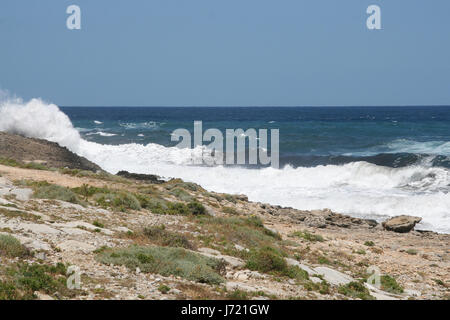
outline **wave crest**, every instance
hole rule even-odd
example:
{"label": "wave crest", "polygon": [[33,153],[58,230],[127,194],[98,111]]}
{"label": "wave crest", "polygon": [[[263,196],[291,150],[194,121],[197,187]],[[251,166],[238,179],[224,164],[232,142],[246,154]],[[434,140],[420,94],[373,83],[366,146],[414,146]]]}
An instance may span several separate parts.
{"label": "wave crest", "polygon": [[58,143],[63,146],[67,147],[74,152],[78,152],[81,139],[79,132],[73,126],[68,116],[59,110],[57,106],[53,104],[48,104],[39,99],[33,99],[28,102],[24,102],[20,99],[8,99],[0,103],[0,131],[3,131],[22,135],[27,137],[43,139]]}

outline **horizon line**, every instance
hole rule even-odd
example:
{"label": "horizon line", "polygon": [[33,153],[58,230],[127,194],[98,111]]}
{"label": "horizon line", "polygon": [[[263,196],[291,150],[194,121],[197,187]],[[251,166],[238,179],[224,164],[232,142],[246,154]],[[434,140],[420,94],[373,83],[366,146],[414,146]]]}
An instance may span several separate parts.
{"label": "horizon line", "polygon": [[423,107],[450,107],[450,104],[437,104],[435,105],[330,105],[310,106],[306,105],[302,106],[289,106],[278,105],[269,106],[271,105],[264,106],[250,105],[244,106],[246,105],[238,106],[240,105],[230,106],[211,106],[205,105],[197,106],[193,105],[179,106],[174,105],[168,106],[148,105],[150,106],[141,105],[127,106],[115,105],[111,106],[103,105],[58,105],[59,107],[64,108],[374,108],[381,107],[400,108]]}

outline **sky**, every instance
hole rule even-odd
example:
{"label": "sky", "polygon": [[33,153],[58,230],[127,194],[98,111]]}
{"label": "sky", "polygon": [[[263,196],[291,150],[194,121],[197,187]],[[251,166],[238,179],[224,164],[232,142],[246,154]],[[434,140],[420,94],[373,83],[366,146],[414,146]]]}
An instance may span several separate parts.
{"label": "sky", "polygon": [[[38,97],[61,106],[339,106],[414,105],[450,105],[450,1],[446,0],[230,0],[134,0],[130,1],[90,0],[0,0],[0,88],[27,100]],[[366,8],[374,4],[381,7],[382,30],[368,30]],[[81,8],[81,30],[70,30],[66,28],[67,7],[74,4]]]}

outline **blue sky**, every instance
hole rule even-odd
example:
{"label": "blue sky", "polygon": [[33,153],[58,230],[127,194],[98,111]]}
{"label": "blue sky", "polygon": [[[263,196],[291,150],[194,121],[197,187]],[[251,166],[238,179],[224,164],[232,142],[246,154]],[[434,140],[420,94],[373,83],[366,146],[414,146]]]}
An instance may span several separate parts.
{"label": "blue sky", "polygon": [[[27,99],[39,97],[59,105],[82,106],[277,106],[364,105],[450,105],[450,1],[446,0],[342,0],[134,0],[130,1],[76,0],[0,0],[0,88]],[[72,4],[80,5],[82,12],[82,30],[72,32],[66,28],[66,8]],[[380,5],[382,12],[382,30],[370,31],[366,28],[366,8],[372,4]]]}

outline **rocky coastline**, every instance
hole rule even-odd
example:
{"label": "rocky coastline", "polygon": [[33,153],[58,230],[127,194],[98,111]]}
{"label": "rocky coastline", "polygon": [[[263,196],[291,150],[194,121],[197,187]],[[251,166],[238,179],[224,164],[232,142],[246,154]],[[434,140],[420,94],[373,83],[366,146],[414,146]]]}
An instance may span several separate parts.
{"label": "rocky coastline", "polygon": [[[0,299],[316,299],[396,299],[403,300],[414,299],[429,300],[450,298],[450,235],[413,230],[420,217],[399,216],[382,223],[373,220],[356,218],[326,210],[307,211],[248,201],[247,196],[223,194],[207,191],[200,186],[177,179],[165,181],[151,175],[141,175],[125,172],[115,175],[106,174],[96,165],[51,142],[0,133]],[[43,287],[30,287],[18,280],[29,276],[29,268],[46,281]],[[68,286],[74,269],[79,278],[74,287]]]}

